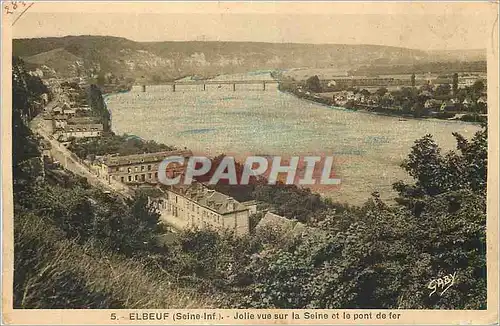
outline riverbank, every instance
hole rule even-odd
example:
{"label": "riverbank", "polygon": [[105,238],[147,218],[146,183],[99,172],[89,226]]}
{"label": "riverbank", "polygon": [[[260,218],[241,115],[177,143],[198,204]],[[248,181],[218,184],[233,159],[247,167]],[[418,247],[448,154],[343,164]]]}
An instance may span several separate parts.
{"label": "riverbank", "polygon": [[420,121],[435,121],[455,123],[457,122],[470,123],[476,125],[480,124],[487,121],[487,117],[483,120],[480,115],[478,120],[474,115],[464,115],[459,119],[448,118],[448,119],[430,116],[426,117],[416,117],[410,114],[395,114],[365,110],[367,109],[349,108],[330,104],[326,104],[320,101],[320,102],[304,97],[297,96],[291,92],[279,90],[285,94],[289,94],[299,99],[299,100],[318,105],[330,109],[344,112],[359,113],[375,116],[391,117],[395,118],[399,118],[399,121],[415,120]]}
{"label": "riverbank", "polygon": [[448,111],[440,112],[434,112],[431,114],[426,114],[418,115],[405,112],[396,107],[385,107],[374,105],[369,105],[358,103],[347,103],[344,106],[336,104],[334,100],[320,96],[321,93],[312,93],[308,94],[303,92],[296,92],[288,90],[280,90],[281,92],[290,94],[301,100],[303,100],[331,108],[342,109],[346,111],[364,113],[390,117],[395,117],[403,119],[427,119],[453,121],[458,121],[478,124],[487,122],[487,115],[483,115],[475,113],[465,112],[452,112]]}

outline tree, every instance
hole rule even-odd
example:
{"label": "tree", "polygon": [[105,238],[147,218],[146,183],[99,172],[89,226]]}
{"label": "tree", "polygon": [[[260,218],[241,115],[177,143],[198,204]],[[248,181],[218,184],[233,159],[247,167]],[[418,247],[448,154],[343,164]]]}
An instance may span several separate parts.
{"label": "tree", "polygon": [[360,94],[366,97],[371,95],[371,93],[366,89],[362,89],[360,92]]}
{"label": "tree", "polygon": [[377,89],[376,94],[377,95],[381,97],[385,95],[388,91],[387,88],[382,87],[382,88]]}
{"label": "tree", "polygon": [[[485,130],[481,130],[469,141],[456,134],[458,152],[451,152],[445,155],[429,135],[417,141],[403,166],[415,180],[415,184],[396,188],[400,193],[399,207],[385,204],[377,193],[358,211],[346,211],[339,213],[333,210],[323,211],[324,216],[314,225],[315,229],[305,230],[297,237],[253,255],[245,273],[252,278],[251,285],[245,289],[241,303],[242,307],[269,308],[333,309],[338,308],[473,309],[486,309],[486,197],[485,192],[487,143]],[[430,280],[452,273],[464,276],[460,282],[448,289],[445,296],[432,295],[428,287]]]}
{"label": "tree", "polygon": [[439,84],[435,90],[435,95],[438,96],[445,96],[450,94],[451,88],[449,84]]}
{"label": "tree", "polygon": [[485,126],[483,129],[475,134],[471,142],[459,134],[454,133],[457,143],[458,152],[450,152],[445,155],[442,154],[441,150],[430,134],[416,141],[408,157],[401,165],[404,170],[415,179],[415,184],[411,186],[403,183],[396,183],[395,188],[400,194],[401,198],[418,198],[426,195],[433,196],[450,191],[465,190],[472,190],[478,193],[485,193],[486,189],[487,172],[487,131]]}
{"label": "tree", "polygon": [[453,76],[453,80],[452,87],[453,95],[456,96],[457,96],[458,90],[458,73],[454,73]]}
{"label": "tree", "polygon": [[412,110],[413,112],[414,117],[421,117],[425,115],[427,113],[423,103],[421,101],[417,101],[413,106]]}
{"label": "tree", "polygon": [[483,81],[482,80],[478,80],[474,82],[474,83],[471,87],[470,92],[471,90],[471,96],[473,101],[475,102],[481,96],[485,89],[485,85]]}
{"label": "tree", "polygon": [[319,77],[317,75],[309,77],[306,81],[306,86],[305,86],[309,91],[314,92],[316,93],[321,92],[322,89],[320,83]]}

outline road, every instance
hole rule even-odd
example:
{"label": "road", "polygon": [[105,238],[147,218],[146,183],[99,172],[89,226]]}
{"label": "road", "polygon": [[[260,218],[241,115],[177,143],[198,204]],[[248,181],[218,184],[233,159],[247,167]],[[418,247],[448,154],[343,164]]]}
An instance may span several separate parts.
{"label": "road", "polygon": [[90,172],[88,168],[84,164],[80,163],[73,153],[66,148],[52,136],[52,124],[50,120],[44,120],[43,115],[52,111],[52,110],[57,103],[57,99],[55,99],[46,106],[43,113],[36,116],[30,123],[30,127],[33,132],[43,137],[51,146],[50,152],[53,159],[59,161],[62,166],[75,174],[86,178],[89,183],[105,191],[110,191],[129,198],[133,196],[134,192],[131,188],[117,181],[113,180],[109,181],[99,178],[94,174]]}

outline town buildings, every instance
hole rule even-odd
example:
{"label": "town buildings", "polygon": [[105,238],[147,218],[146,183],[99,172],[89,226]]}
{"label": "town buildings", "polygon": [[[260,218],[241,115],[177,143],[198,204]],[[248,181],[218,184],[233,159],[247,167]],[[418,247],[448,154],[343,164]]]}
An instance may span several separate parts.
{"label": "town buildings", "polygon": [[[169,151],[121,156],[106,156],[99,159],[94,165],[94,169],[98,176],[106,180],[115,180],[127,184],[131,184],[150,183],[154,184],[158,182],[158,169],[159,165],[166,157],[173,156],[180,156],[184,157],[187,164],[187,159],[193,155],[191,151],[187,150]],[[169,166],[169,171],[175,175],[181,173],[184,167],[171,162]]]}
{"label": "town buildings", "polygon": [[65,141],[73,137],[76,138],[86,138],[101,137],[103,130],[103,124],[98,121],[95,117],[75,117],[71,115],[65,114],[53,114],[52,117],[52,127],[56,138]]}

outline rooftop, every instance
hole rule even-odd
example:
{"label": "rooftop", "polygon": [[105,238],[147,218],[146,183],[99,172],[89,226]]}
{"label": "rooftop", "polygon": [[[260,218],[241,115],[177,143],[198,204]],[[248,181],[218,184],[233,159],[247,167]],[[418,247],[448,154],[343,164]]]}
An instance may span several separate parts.
{"label": "rooftop", "polygon": [[299,237],[305,236],[315,238],[328,238],[328,232],[318,228],[308,226],[296,220],[287,218],[276,214],[275,213],[267,212],[264,216],[259,222],[255,228],[255,230],[257,233],[271,230],[277,233],[281,239]]}
{"label": "rooftop", "polygon": [[67,126],[61,128],[62,130],[67,131],[91,131],[92,129],[96,129],[100,131],[104,130],[103,129],[103,125],[102,124],[98,124],[95,123],[91,124],[77,124],[65,125]]}
{"label": "rooftop", "polygon": [[68,124],[84,124],[93,123],[97,123],[99,119],[95,117],[90,117],[86,116],[88,117],[73,117],[69,119],[68,120]]}
{"label": "rooftop", "polygon": [[171,156],[175,156],[190,157],[193,155],[191,151],[187,150],[178,150],[176,151],[169,151],[150,153],[135,154],[131,155],[121,156],[107,156],[102,158],[103,164],[110,166],[117,166],[135,164],[143,163],[160,162],[165,158]]}
{"label": "rooftop", "polygon": [[283,234],[287,233],[292,232],[298,222],[295,220],[290,219],[271,212],[267,212],[264,216],[259,222],[256,227],[256,231],[267,229],[274,229]]}
{"label": "rooftop", "polygon": [[68,116],[67,115],[55,114],[52,116],[54,120],[67,120],[68,118]]}
{"label": "rooftop", "polygon": [[188,186],[179,186],[171,187],[168,189],[174,192],[193,201],[222,215],[234,212],[248,210],[248,207],[237,201],[231,197],[216,191],[208,188],[199,182]]}

